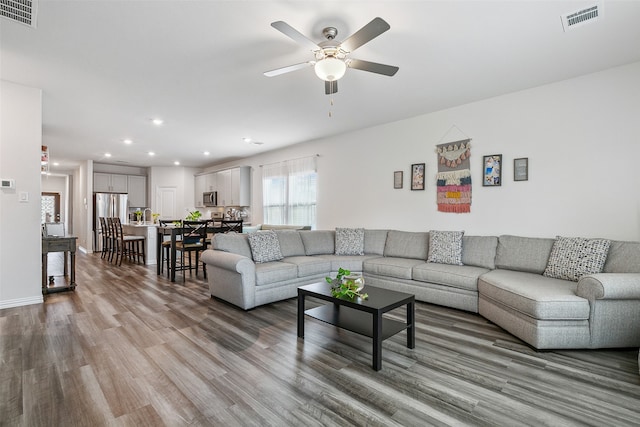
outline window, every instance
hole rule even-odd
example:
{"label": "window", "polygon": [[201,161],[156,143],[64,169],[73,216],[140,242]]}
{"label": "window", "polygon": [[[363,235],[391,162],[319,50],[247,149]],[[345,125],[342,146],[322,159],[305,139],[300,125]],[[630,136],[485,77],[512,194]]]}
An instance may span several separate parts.
{"label": "window", "polygon": [[280,225],[284,224],[299,225],[310,225],[315,229],[316,219],[316,209],[317,177],[315,157],[307,157],[263,166],[263,213],[264,223]]}

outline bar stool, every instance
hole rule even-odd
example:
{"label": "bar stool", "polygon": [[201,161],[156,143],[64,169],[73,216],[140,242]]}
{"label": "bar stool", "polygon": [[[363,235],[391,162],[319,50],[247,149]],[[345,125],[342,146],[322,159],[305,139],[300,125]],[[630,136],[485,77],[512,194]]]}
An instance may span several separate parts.
{"label": "bar stool", "polygon": [[[192,254],[195,253],[195,263],[196,277],[198,272],[199,258],[200,253],[207,248],[207,227],[211,220],[204,220],[202,221],[183,221],[182,228],[182,239],[176,242],[176,251],[180,252],[180,265],[176,264],[176,270],[183,271],[183,282],[185,279],[185,272],[187,269],[191,273],[193,268],[192,261]],[[206,267],[203,266],[204,277],[206,278]],[[185,264],[185,256],[188,255],[188,264]]]}
{"label": "bar stool", "polygon": [[146,264],[145,242],[146,238],[144,236],[130,235],[124,235],[120,218],[113,218],[113,228],[115,236],[116,256],[115,262],[120,266],[124,257],[128,257],[130,261],[140,262],[140,257],[142,257],[142,263]]}
{"label": "bar stool", "polygon": [[[168,268],[168,276],[170,276],[170,261],[171,243],[170,239],[168,240],[163,240],[161,243],[160,266],[160,273],[162,274],[164,270],[164,262],[166,261]],[[163,227],[177,222],[181,222],[181,220],[158,220],[160,226]]]}

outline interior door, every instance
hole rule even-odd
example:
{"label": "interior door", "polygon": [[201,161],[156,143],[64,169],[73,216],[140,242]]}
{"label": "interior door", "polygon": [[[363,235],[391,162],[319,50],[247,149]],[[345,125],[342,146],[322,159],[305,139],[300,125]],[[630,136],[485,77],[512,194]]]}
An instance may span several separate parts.
{"label": "interior door", "polygon": [[176,187],[157,187],[156,192],[156,207],[157,211],[160,215],[159,219],[174,219],[179,218],[176,211],[177,211],[176,198],[177,200],[177,191]]}

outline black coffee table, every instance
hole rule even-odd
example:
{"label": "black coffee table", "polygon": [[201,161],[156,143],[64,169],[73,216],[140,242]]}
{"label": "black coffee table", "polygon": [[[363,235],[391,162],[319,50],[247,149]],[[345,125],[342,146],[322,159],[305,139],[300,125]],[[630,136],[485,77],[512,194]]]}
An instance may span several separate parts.
{"label": "black coffee table", "polygon": [[[329,283],[323,282],[298,287],[298,299],[297,336],[304,339],[304,314],[319,320],[368,337],[373,338],[373,369],[377,371],[381,370],[382,356],[382,341],[396,334],[405,329],[407,330],[407,348],[415,349],[415,296],[410,294],[365,285],[363,292],[368,294],[368,299],[364,300],[358,297],[351,299],[332,297]],[[404,305],[407,306],[406,323],[383,317],[383,314]],[[305,311],[305,296],[309,296],[331,302],[329,304],[319,306]]]}

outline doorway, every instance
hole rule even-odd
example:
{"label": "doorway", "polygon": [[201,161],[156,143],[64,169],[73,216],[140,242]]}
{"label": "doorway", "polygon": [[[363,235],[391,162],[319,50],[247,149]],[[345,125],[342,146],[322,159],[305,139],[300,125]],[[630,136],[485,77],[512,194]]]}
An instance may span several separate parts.
{"label": "doorway", "polygon": [[60,193],[46,192],[42,192],[41,195],[42,200],[41,205],[41,222],[42,224],[50,222],[60,222]]}

